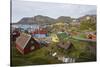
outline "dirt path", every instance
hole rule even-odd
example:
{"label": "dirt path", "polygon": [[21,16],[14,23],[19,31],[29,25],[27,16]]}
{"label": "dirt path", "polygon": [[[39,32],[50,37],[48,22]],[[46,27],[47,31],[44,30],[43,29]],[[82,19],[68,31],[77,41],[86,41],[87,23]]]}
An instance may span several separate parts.
{"label": "dirt path", "polygon": [[81,38],[77,37],[71,37],[74,39],[82,41],[91,42],[96,42],[96,40],[88,39]]}

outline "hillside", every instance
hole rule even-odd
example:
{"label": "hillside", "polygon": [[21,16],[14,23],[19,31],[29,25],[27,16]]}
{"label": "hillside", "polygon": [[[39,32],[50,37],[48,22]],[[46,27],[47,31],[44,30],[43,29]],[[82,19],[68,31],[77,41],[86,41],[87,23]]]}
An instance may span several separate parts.
{"label": "hillside", "polygon": [[87,17],[90,17],[94,19],[97,17],[94,15],[87,15],[77,18],[72,18],[68,16],[61,16],[56,19],[46,16],[38,15],[37,16],[31,17],[25,17],[18,21],[17,23],[12,23],[15,24],[35,24],[44,25],[48,24],[46,25],[51,24],[61,22],[67,23],[72,22],[74,21],[72,20],[76,20],[80,22],[84,20],[86,20]]}

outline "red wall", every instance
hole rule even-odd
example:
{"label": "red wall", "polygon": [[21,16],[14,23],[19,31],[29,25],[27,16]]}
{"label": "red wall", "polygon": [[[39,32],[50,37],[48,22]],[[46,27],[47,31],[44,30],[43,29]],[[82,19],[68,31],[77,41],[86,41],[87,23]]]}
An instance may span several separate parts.
{"label": "red wall", "polygon": [[16,47],[21,54],[24,54],[24,50],[19,46],[18,45],[17,43],[16,46]]}
{"label": "red wall", "polygon": [[33,50],[29,49],[34,45],[35,47],[35,49],[34,50],[39,48],[40,48],[39,42],[38,44],[35,40],[34,40],[35,44],[33,44],[32,45],[30,41],[34,39],[32,39],[31,39],[25,48],[23,50],[20,46],[19,47],[17,43],[16,46],[16,47],[21,54],[25,54],[30,52],[33,51]]}

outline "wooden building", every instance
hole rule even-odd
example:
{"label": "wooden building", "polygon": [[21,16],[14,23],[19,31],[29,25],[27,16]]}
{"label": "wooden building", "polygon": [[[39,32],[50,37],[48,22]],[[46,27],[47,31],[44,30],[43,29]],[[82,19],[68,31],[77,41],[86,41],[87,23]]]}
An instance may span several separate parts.
{"label": "wooden building", "polygon": [[62,42],[57,45],[58,47],[66,50],[71,48],[73,45],[70,41],[66,41],[68,42]]}
{"label": "wooden building", "polygon": [[38,38],[43,38],[47,37],[47,30],[45,29],[39,28],[41,29],[36,29],[36,30],[32,32],[32,36]]}
{"label": "wooden building", "polygon": [[25,33],[21,33],[21,35],[17,38],[16,43],[16,47],[20,53],[25,54],[37,49],[40,48],[40,45],[34,38],[30,37],[32,36]]}

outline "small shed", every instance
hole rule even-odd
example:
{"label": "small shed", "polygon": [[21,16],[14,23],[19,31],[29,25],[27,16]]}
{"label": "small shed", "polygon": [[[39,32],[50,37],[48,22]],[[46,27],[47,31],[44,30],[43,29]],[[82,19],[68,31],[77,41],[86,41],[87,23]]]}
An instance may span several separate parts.
{"label": "small shed", "polygon": [[58,47],[66,50],[71,48],[73,45],[70,41],[66,41],[68,42],[62,42],[57,45]]}
{"label": "small shed", "polygon": [[54,42],[59,42],[59,39],[57,35],[55,34],[51,34],[51,40]]}
{"label": "small shed", "polygon": [[90,39],[96,40],[96,35],[92,33],[88,33],[90,34],[87,34],[87,38]]}
{"label": "small shed", "polygon": [[41,46],[40,45],[35,39],[31,37],[31,35],[25,33],[21,33],[21,35],[17,38],[16,43],[16,47],[20,53],[25,54],[37,49]]}

